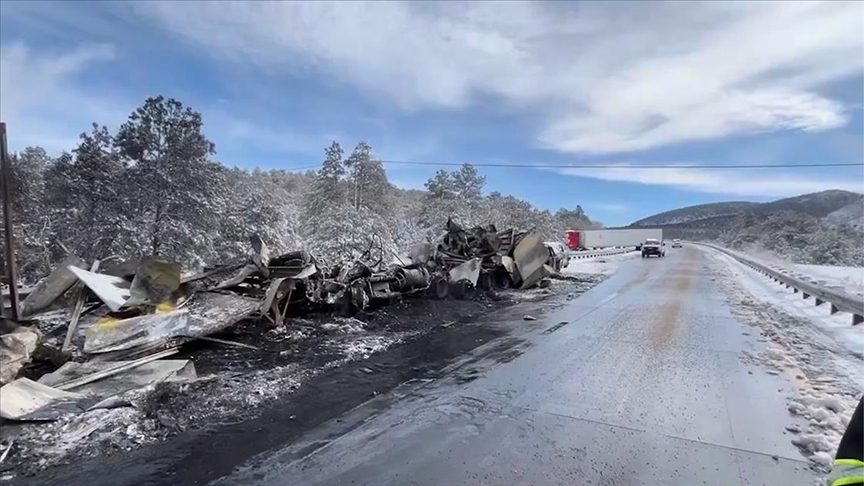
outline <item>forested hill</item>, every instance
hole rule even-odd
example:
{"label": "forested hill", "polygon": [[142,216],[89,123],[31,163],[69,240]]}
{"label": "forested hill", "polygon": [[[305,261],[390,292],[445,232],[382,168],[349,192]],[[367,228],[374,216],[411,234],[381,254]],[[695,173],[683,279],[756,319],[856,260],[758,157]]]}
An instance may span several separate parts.
{"label": "forested hill", "polygon": [[765,250],[800,263],[864,266],[864,196],[859,193],[837,190],[829,190],[764,203],[742,202],[725,202],[688,207],[665,212],[635,222],[630,227],[663,227],[666,237],[717,241],[735,248]]}

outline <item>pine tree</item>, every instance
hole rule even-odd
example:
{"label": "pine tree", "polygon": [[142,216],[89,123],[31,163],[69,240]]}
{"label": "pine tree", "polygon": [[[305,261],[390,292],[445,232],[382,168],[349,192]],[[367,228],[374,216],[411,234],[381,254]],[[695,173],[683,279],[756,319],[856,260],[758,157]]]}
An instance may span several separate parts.
{"label": "pine tree", "polygon": [[362,140],[355,148],[351,155],[345,160],[344,164],[350,171],[350,179],[353,189],[353,206],[358,212],[362,206],[382,216],[390,211],[389,199],[390,193],[390,185],[388,181],[381,161],[373,157],[371,146]]}
{"label": "pine tree", "polygon": [[115,143],[122,156],[132,163],[129,176],[134,185],[133,205],[145,224],[149,239],[149,253],[155,255],[166,254],[189,256],[197,251],[201,235],[218,226],[218,210],[210,204],[216,201],[216,195],[224,186],[224,168],[209,161],[209,156],[215,154],[215,147],[202,132],[203,121],[201,115],[176,100],[159,96],[147,99],[143,105],[130,115],[128,121],[121,126],[115,138]]}
{"label": "pine tree", "polygon": [[426,189],[429,191],[429,197],[436,199],[451,199],[455,197],[455,189],[450,175],[451,174],[444,170],[438,170],[435,175],[428,180],[425,184]]}
{"label": "pine tree", "polygon": [[485,176],[480,176],[474,166],[470,164],[464,164],[459,170],[451,173],[449,178],[452,182],[452,187],[457,196],[471,206],[475,206],[480,201],[482,194],[482,190],[485,184],[486,180]]}
{"label": "pine tree", "polygon": [[[11,199],[13,222],[19,268],[19,278],[27,282],[46,269],[50,262],[50,254],[48,244],[48,233],[51,225],[44,206],[45,190],[44,174],[51,161],[42,147],[28,147],[18,154],[10,154],[10,165],[11,169],[9,185]],[[4,250],[3,242],[0,242],[0,256]]]}

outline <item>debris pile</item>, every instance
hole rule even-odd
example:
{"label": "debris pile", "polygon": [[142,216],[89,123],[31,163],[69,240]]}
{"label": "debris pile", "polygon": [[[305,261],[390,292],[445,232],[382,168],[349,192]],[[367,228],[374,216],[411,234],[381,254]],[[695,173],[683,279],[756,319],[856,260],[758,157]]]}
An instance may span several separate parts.
{"label": "debris pile", "polygon": [[[257,234],[251,237],[252,256],[244,263],[184,273],[178,264],[157,258],[125,260],[113,256],[89,264],[73,254],[27,293],[21,305],[22,322],[1,319],[0,339],[0,417],[6,420],[47,421],[100,408],[127,406],[126,394],[160,382],[197,379],[193,363],[187,359],[168,359],[185,343],[197,339],[256,349],[249,345],[209,337],[246,319],[265,319],[276,329],[284,326],[284,318],[314,311],[335,312],[345,317],[412,295],[441,299],[474,299],[478,290],[534,287],[555,271],[549,266],[550,252],[536,233],[512,230],[498,231],[493,225],[465,229],[449,219],[439,244],[423,243],[385,263],[384,251],[368,250],[357,259],[327,266],[303,250],[275,256]],[[34,354],[55,364],[57,369],[34,380],[18,376]]]}

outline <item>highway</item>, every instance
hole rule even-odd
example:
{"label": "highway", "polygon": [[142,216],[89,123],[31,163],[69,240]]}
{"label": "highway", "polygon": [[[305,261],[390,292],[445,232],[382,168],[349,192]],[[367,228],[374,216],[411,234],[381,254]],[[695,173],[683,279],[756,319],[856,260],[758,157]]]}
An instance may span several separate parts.
{"label": "highway", "polygon": [[783,429],[797,424],[787,411],[786,397],[796,395],[793,383],[784,376],[771,375],[741,360],[743,352],[756,353],[766,346],[758,330],[737,321],[708,266],[707,250],[688,246],[668,251],[666,258],[631,259],[604,283],[542,316],[520,337],[526,344],[505,359],[463,360],[437,380],[401,387],[307,433],[299,441],[264,454],[219,480],[217,484],[328,485],[584,485],[811,485],[816,477]]}

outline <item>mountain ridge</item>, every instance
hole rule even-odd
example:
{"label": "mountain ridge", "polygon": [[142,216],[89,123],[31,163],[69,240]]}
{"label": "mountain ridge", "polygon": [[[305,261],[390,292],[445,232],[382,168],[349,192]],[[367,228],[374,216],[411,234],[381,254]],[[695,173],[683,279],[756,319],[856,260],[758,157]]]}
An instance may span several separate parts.
{"label": "mountain ridge", "polygon": [[864,194],[838,190],[830,190],[760,203],[737,201],[706,204],[681,208],[653,215],[632,223],[629,227],[651,227],[664,229],[664,238],[676,238],[713,241],[738,250],[767,251],[796,263],[824,265],[864,266]]}
{"label": "mountain ridge", "polygon": [[[725,216],[738,216],[750,211],[758,216],[764,216],[785,211],[799,212],[818,218],[823,218],[834,212],[849,207],[846,211],[855,214],[854,209],[858,203],[864,200],[864,194],[840,190],[827,190],[762,203],[743,201],[733,201],[703,204],[670,210],[643,218],[630,224],[629,227],[663,226],[672,225],[684,225],[707,219]],[[845,217],[841,214],[833,218],[840,223]]]}

